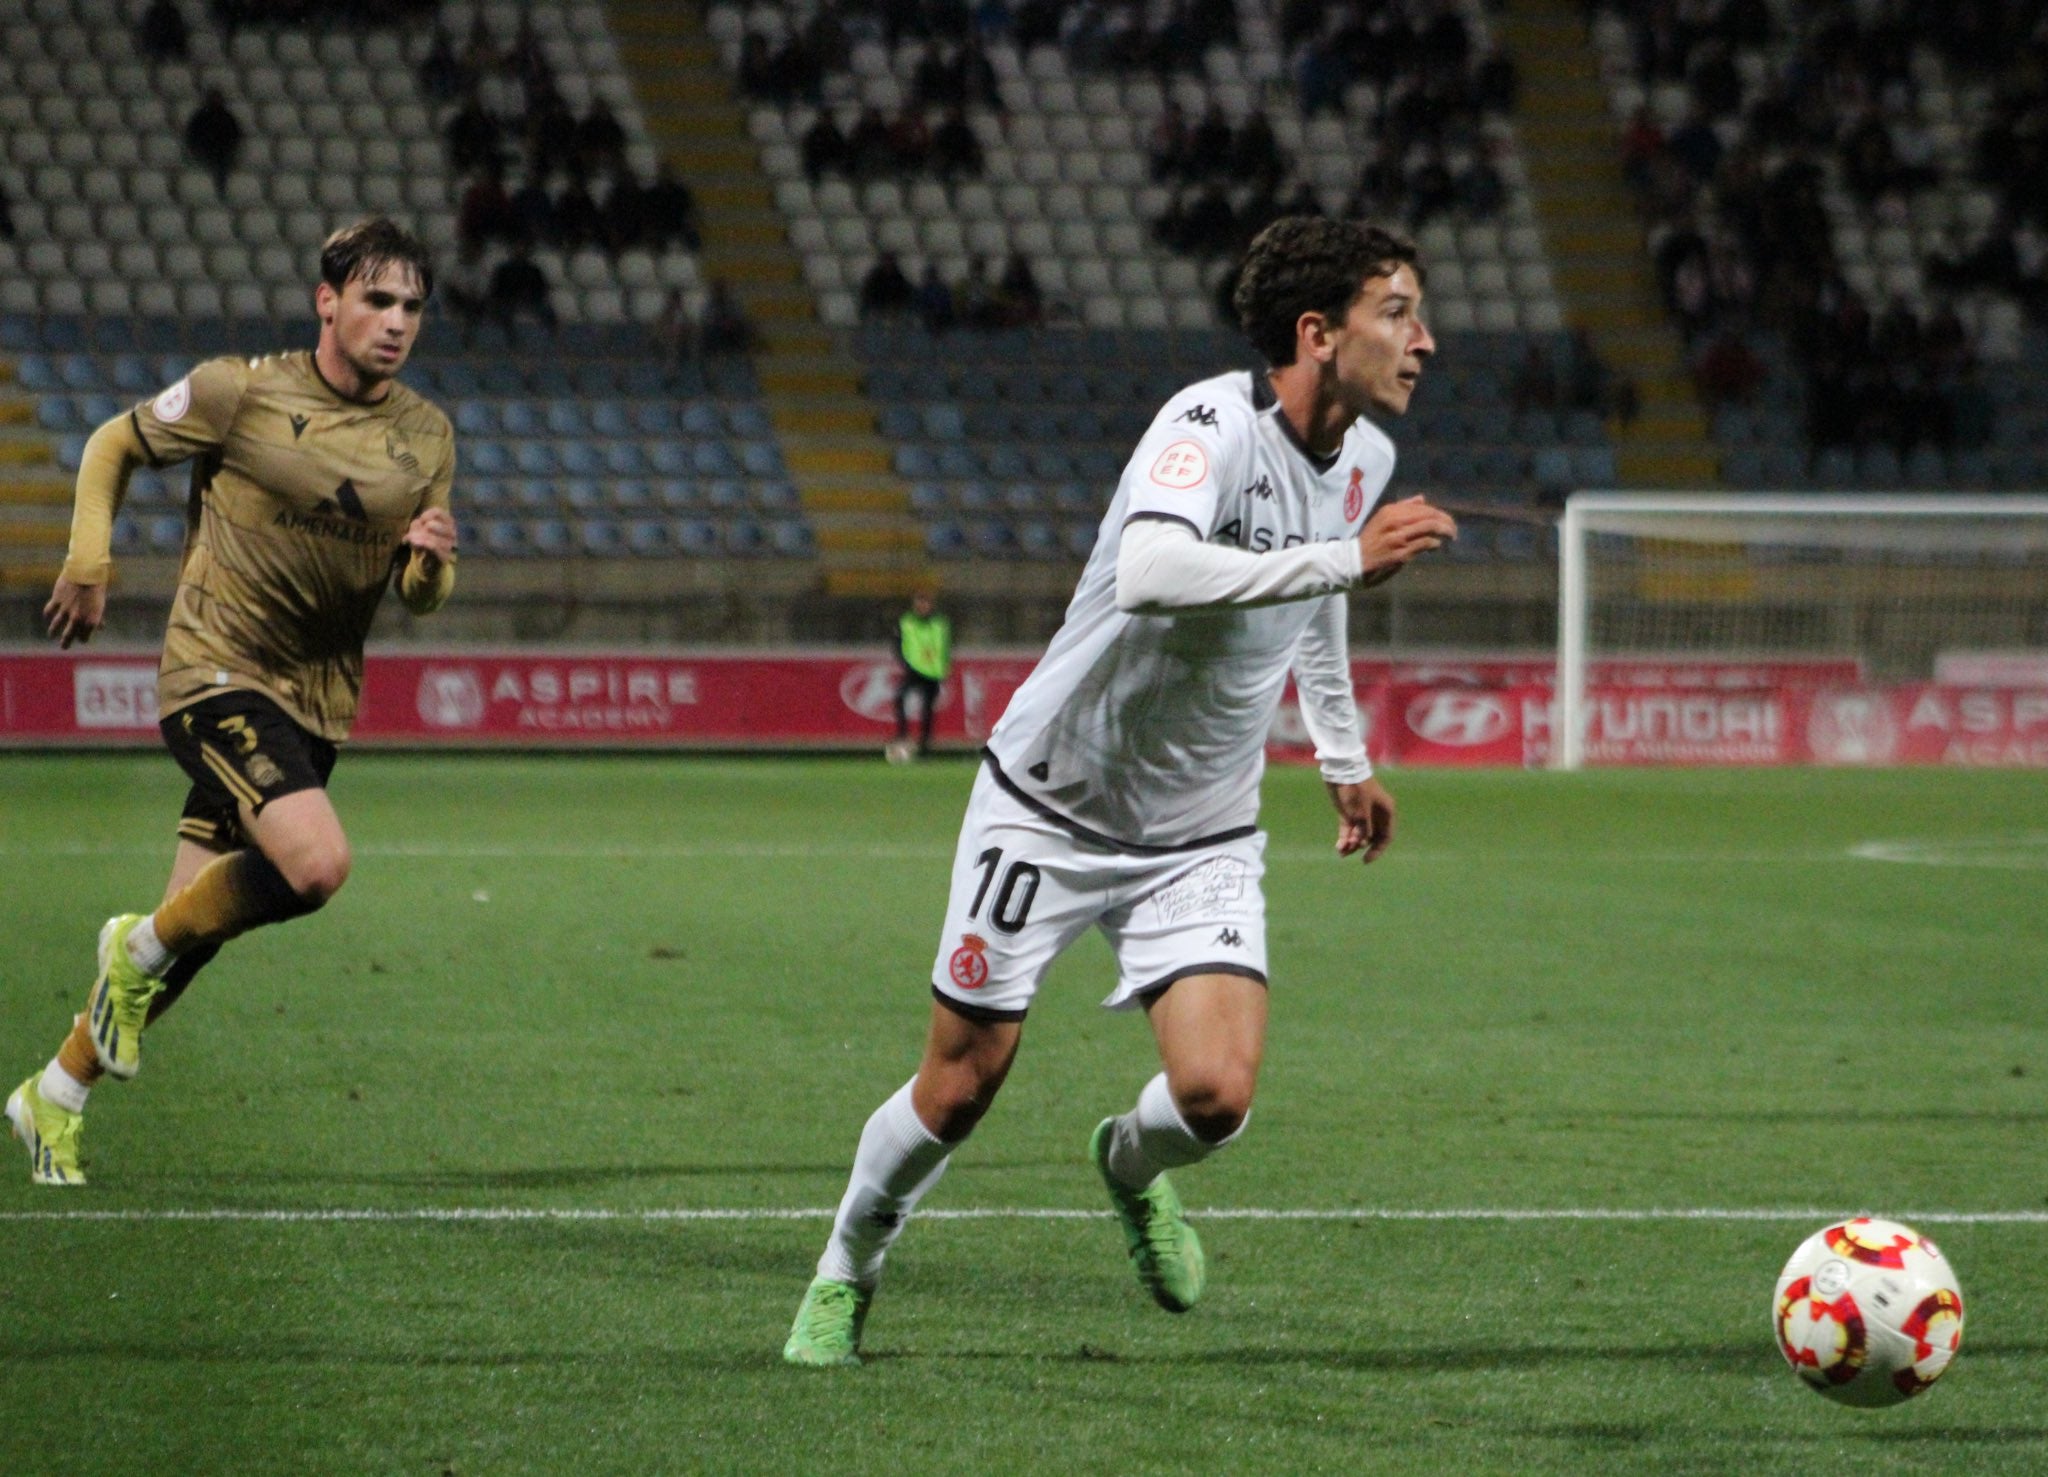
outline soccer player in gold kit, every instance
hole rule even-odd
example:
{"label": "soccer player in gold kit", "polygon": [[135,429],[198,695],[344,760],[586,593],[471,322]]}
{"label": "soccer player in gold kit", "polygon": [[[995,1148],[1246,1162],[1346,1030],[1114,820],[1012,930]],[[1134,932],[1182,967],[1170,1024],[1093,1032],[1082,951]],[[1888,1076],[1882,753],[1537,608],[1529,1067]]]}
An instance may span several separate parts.
{"label": "soccer player in gold kit", "polygon": [[5,1110],[41,1184],[82,1185],[78,1148],[88,1093],[104,1074],[126,1080],[138,1072],[140,1036],[229,938],[321,908],[348,878],[351,850],[325,786],[358,707],[366,633],[387,586],[416,614],[438,609],[453,588],[457,527],[448,506],[455,461],[452,427],[440,410],[395,381],[415,341],[433,279],[424,245],[387,219],[369,218],[336,232],[323,247],[314,302],[320,325],[316,348],[253,359],[218,358],[93,433],[79,471],[69,553],[44,614],[61,647],[88,640],[104,617],[112,522],[135,467],[193,461],[187,536],[157,682],[164,742],[191,779],[165,899],[153,914],[111,918],[99,934],[99,972],[86,1006],[53,1061],[9,1096]]}

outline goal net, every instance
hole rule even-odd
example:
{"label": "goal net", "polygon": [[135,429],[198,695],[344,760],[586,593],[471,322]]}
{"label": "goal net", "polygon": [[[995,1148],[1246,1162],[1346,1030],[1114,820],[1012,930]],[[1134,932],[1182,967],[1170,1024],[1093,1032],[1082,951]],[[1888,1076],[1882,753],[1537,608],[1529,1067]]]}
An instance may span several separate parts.
{"label": "goal net", "polygon": [[[1551,764],[1571,769],[1587,763],[1954,762],[2048,764],[2048,497],[1582,493],[1569,498],[1560,528],[1558,673]],[[1670,695],[1655,704],[1623,701],[1616,684],[1659,665]]]}

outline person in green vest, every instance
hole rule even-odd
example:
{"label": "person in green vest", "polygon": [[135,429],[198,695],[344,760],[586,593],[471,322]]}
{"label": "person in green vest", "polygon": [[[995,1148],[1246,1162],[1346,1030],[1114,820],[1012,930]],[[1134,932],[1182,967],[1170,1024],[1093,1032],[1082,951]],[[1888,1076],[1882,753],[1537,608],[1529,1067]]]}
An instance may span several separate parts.
{"label": "person in green vest", "polygon": [[931,591],[919,591],[913,598],[912,608],[900,615],[898,655],[904,669],[893,701],[897,728],[890,756],[908,757],[908,701],[913,691],[919,695],[921,715],[917,755],[929,755],[934,721],[942,684],[950,669],[951,635],[949,618],[938,612]]}

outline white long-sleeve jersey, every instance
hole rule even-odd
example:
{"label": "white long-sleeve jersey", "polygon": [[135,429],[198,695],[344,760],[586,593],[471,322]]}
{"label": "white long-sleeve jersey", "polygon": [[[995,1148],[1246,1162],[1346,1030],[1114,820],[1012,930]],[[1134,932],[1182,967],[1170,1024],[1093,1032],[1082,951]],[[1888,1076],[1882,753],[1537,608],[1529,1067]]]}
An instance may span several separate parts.
{"label": "white long-sleeve jersey", "polygon": [[987,750],[998,778],[1011,792],[1073,830],[1134,850],[1177,850],[1254,830],[1267,735],[1291,665],[1324,776],[1353,783],[1370,776],[1349,677],[1345,592],[1360,582],[1359,532],[1384,493],[1396,460],[1392,442],[1370,421],[1354,422],[1334,458],[1314,458],[1286,422],[1264,374],[1235,372],[1192,384],[1165,403],[1128,463],[1060,629],[992,733]]}

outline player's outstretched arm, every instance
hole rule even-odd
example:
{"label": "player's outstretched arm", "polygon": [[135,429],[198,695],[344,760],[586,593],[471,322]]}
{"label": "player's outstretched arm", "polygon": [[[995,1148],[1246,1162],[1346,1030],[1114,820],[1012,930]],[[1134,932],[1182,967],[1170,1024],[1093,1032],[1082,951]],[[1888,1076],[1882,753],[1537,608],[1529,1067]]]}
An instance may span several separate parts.
{"label": "player's outstretched arm", "polygon": [[1451,515],[1428,503],[1419,495],[1379,506],[1368,520],[1358,539],[1364,587],[1384,583],[1421,553],[1436,549],[1457,537],[1457,526]]}
{"label": "player's outstretched arm", "polygon": [[67,558],[43,612],[48,634],[63,648],[88,641],[104,620],[107,584],[111,574],[112,524],[135,468],[148,459],[129,416],[124,414],[101,425],[86,442],[76,483],[73,518]]}
{"label": "player's outstretched arm", "polygon": [[1375,777],[1355,784],[1328,783],[1327,787],[1340,819],[1336,850],[1341,857],[1362,853],[1362,861],[1368,865],[1384,852],[1394,837],[1395,804],[1392,796]]}

